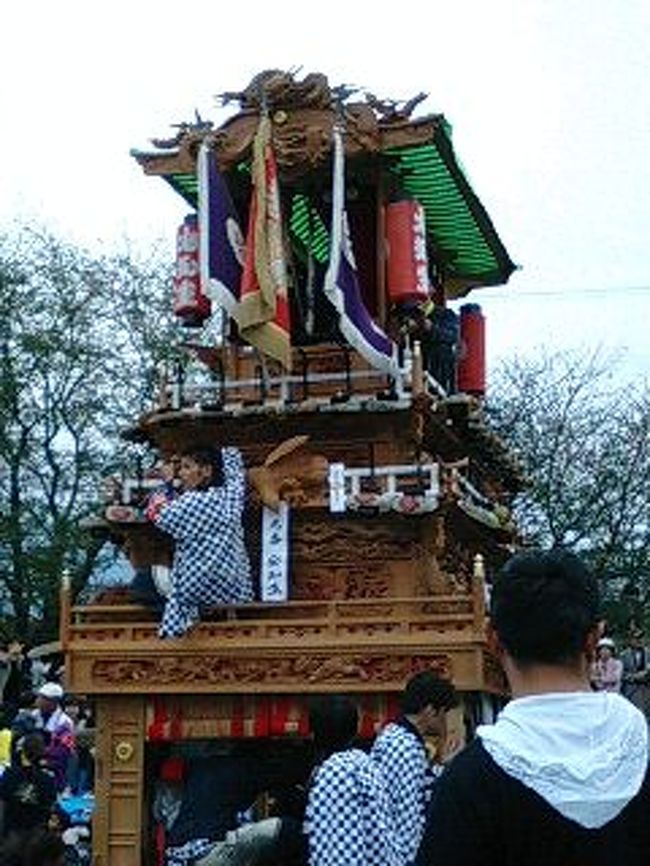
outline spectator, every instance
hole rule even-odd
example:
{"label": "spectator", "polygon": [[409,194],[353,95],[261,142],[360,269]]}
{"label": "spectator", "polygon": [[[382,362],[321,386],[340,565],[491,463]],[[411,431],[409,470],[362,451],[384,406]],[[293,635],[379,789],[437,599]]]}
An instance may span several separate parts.
{"label": "spectator", "polygon": [[492,596],[490,641],[502,661],[514,697],[493,725],[479,726],[476,740],[452,761],[434,789],[425,831],[416,862],[417,866],[504,866],[576,866],[646,866],[650,849],[650,781],[648,777],[648,732],[644,715],[618,694],[590,690],[589,661],[598,639],[598,587],[595,579],[577,557],[564,551],[527,551],[510,558],[495,582]]}
{"label": "spectator", "polygon": [[453,686],[430,671],[422,671],[409,680],[400,700],[402,715],[396,722],[388,725],[378,736],[371,751],[371,756],[382,772],[386,782],[396,834],[396,843],[402,863],[411,863],[415,856],[423,833],[427,806],[430,798],[435,773],[424,738],[434,736],[442,749],[446,738],[446,712],[458,704],[457,696]]}
{"label": "spectator", "polygon": [[[17,755],[17,748],[23,737],[36,731],[36,721],[34,717],[34,705],[35,697],[31,691],[22,693],[18,701],[18,708],[11,721],[11,748],[12,760],[15,760]],[[8,708],[7,715],[8,719],[12,717],[12,712]]]}
{"label": "spectator", "polygon": [[323,760],[314,772],[309,792],[305,820],[305,830],[308,840],[310,866],[390,866],[401,863],[397,849],[389,799],[382,773],[368,754],[353,745],[358,725],[358,711],[353,702],[342,696],[332,696],[315,703],[310,716],[310,724],[316,748]]}
{"label": "spectator", "polygon": [[222,603],[234,603],[252,600],[253,594],[249,560],[245,545],[242,518],[246,492],[246,476],[241,454],[237,448],[225,448],[218,452],[211,448],[188,451],[181,458],[179,473],[184,492],[172,502],[163,493],[150,501],[149,514],[158,527],[172,536],[176,544],[172,569],[172,590],[166,602],[159,633],[161,637],[180,637],[199,620],[201,607]]}
{"label": "spectator", "polygon": [[622,662],[614,657],[615,644],[611,638],[603,637],[597,643],[596,658],[591,667],[591,679],[592,687],[597,691],[604,691],[621,692],[623,668]]}
{"label": "spectator", "polygon": [[183,787],[180,805],[174,805],[173,813],[167,812],[165,838],[167,866],[236,866],[241,863],[253,866],[267,849],[275,847],[280,828],[279,820],[262,821],[239,827],[238,815],[249,808],[261,789],[262,781],[258,767],[245,754],[234,748],[230,753],[208,758],[199,758],[187,762],[183,772]]}
{"label": "spectator", "polygon": [[36,728],[44,733],[47,742],[46,751],[46,763],[54,774],[57,790],[61,791],[65,788],[68,762],[74,751],[74,725],[72,720],[63,710],[61,706],[64,694],[63,689],[58,683],[46,682],[38,691],[36,701],[36,708],[32,713]]}
{"label": "spectator", "polygon": [[12,738],[11,721],[4,707],[0,707],[0,776],[11,762],[12,754]]}
{"label": "spectator", "polygon": [[44,767],[45,748],[42,734],[30,734],[24,738],[18,749],[17,761],[7,769],[0,779],[0,800],[3,805],[3,835],[17,834],[22,836],[33,829],[46,827],[48,820],[56,799],[56,789],[53,777]]}
{"label": "spectator", "polygon": [[650,719],[650,649],[646,646],[642,629],[637,626],[633,626],[630,631],[627,648],[621,653],[621,660],[623,667],[623,677],[622,694],[644,713],[647,719]]}
{"label": "spectator", "polygon": [[18,641],[13,641],[8,646],[7,652],[3,654],[1,661],[2,667],[2,677],[4,681],[2,695],[2,702],[10,715],[15,714],[19,708],[21,695],[31,689],[31,682],[30,661],[25,654],[23,644]]}
{"label": "spectator", "polygon": [[36,830],[24,839],[16,837],[3,845],[0,850],[0,863],[4,866],[65,866],[65,845],[59,834],[46,830]]}
{"label": "spectator", "polygon": [[92,735],[88,733],[88,719],[81,702],[77,697],[69,695],[64,698],[63,705],[64,710],[73,723],[74,742],[75,748],[69,755],[66,771],[66,790],[75,795],[79,795],[91,790],[94,782],[94,762],[92,754],[92,748],[93,742]]}

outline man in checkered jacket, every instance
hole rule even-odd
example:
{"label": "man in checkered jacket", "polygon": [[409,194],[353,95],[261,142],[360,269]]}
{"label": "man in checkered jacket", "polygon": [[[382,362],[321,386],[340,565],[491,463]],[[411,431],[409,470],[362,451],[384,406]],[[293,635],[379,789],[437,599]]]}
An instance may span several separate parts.
{"label": "man in checkered jacket", "polygon": [[434,781],[440,766],[431,762],[424,737],[433,737],[443,744],[446,737],[446,712],[459,703],[452,684],[429,671],[422,671],[409,680],[401,698],[402,715],[396,722],[388,725],[378,736],[371,751],[371,757],[384,776],[389,794],[391,816],[396,832],[396,844],[400,864],[412,863],[424,831],[426,812]]}
{"label": "man in checkered jacket", "polygon": [[316,746],[324,760],[314,770],[309,789],[304,828],[308,840],[309,866],[396,866],[400,863],[395,846],[395,832],[392,822],[388,794],[382,774],[366,752],[354,747],[352,742],[357,733],[358,719],[357,708],[351,700],[342,696],[330,696],[315,704],[310,715],[310,723]]}
{"label": "man in checkered jacket", "polygon": [[147,514],[158,527],[174,538],[175,548],[172,570],[172,589],[166,603],[159,633],[162,638],[181,637],[200,617],[201,608],[220,603],[235,603],[249,601],[253,596],[250,564],[245,545],[242,518],[246,493],[246,477],[242,456],[238,448],[226,447],[219,452],[209,448],[198,448],[184,453],[181,457],[179,476],[184,492],[171,502],[162,494],[151,499]]}

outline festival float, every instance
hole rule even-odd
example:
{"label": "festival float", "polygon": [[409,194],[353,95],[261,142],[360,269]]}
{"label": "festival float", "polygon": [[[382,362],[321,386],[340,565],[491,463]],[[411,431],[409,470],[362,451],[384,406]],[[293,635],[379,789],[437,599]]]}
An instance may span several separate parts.
{"label": "festival float", "polygon": [[[175,136],[132,154],[145,173],[163,179],[187,204],[188,214],[179,230],[173,304],[181,322],[177,363],[162,370],[154,405],[123,436],[164,460],[190,446],[239,447],[247,466],[248,492],[244,521],[256,599],[202,611],[201,621],[181,638],[161,639],[153,611],[115,596],[80,605],[63,585],[61,634],[70,691],[94,697],[97,717],[94,859],[95,866],[136,866],[161,862],[165,841],[153,809],[156,786],[172,766],[235,742],[258,762],[280,755],[287,773],[307,754],[309,697],[331,692],[353,695],[360,707],[361,736],[368,739],[397,712],[396,698],[410,675],[427,667],[452,680],[463,697],[464,723],[468,732],[497,706],[505,681],[484,640],[488,579],[518,541],[508,505],[524,480],[508,447],[491,430],[485,414],[485,320],[478,304],[464,300],[471,291],[506,283],[515,268],[455,155],[449,122],[441,115],[413,116],[424,94],[402,103],[331,86],[324,76],[269,71],[256,76],[246,89],[219,97],[234,113],[218,127],[201,120],[180,126]],[[115,482],[97,530],[119,541],[136,569],[170,565],[171,540],[144,517],[145,496],[160,480],[140,476]]]}

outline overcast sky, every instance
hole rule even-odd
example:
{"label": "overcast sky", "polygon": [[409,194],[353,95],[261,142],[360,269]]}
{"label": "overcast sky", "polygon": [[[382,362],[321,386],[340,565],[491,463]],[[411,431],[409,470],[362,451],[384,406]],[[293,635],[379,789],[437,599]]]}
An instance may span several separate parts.
{"label": "overcast sky", "polygon": [[320,4],[277,1],[172,3],[147,0],[102,4],[72,0],[24,0],[3,6],[0,63],[0,223],[14,217],[42,221],[82,244],[115,243],[125,235],[138,244],[161,238],[173,255],[173,235],[186,207],[161,180],[146,178],[129,154],[130,147],[147,147],[149,137],[169,135],[169,124],[192,118],[194,109],[218,121],[214,93],[242,88],[261,69],[298,67],[327,73],[332,83],[352,82],[385,97],[406,98],[423,89],[431,95],[420,111],[443,112],[453,126],[456,152],[514,261],[522,267],[506,286],[472,293],[471,300],[482,303],[488,319],[490,360],[539,345],[577,346],[603,343],[627,348],[626,376],[645,375],[650,366],[646,321],[650,300],[650,0],[460,0],[384,4],[333,0]]}

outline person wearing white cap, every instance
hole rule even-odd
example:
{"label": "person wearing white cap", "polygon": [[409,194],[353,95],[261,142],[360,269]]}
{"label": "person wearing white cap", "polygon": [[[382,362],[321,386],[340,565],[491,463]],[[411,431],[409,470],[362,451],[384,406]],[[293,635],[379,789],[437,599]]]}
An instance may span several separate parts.
{"label": "person wearing white cap", "polygon": [[614,656],[615,648],[614,642],[611,638],[603,637],[597,642],[596,657],[591,667],[590,677],[592,686],[595,691],[601,691],[620,692],[623,672],[623,663]]}
{"label": "person wearing white cap", "polygon": [[58,791],[64,790],[68,762],[74,751],[74,724],[71,718],[63,711],[61,704],[64,694],[61,684],[46,681],[38,690],[36,698],[36,708],[33,712],[36,729],[43,731],[47,741],[46,756],[46,763],[54,775]]}

